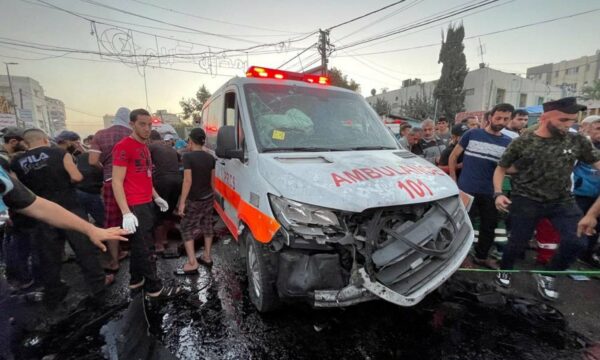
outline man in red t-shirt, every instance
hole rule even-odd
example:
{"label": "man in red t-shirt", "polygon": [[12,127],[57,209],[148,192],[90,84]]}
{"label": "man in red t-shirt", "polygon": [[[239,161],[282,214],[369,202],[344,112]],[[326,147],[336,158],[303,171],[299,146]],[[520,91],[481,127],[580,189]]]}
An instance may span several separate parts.
{"label": "man in red t-shirt", "polygon": [[116,201],[123,216],[122,227],[130,233],[130,290],[144,289],[149,298],[167,298],[178,294],[181,289],[173,287],[163,287],[161,281],[157,275],[152,236],[155,214],[153,201],[164,213],[168,208],[168,203],[157,194],[152,183],[152,163],[150,153],[146,143],[150,135],[152,124],[150,113],[143,109],[135,109],[130,114],[130,125],[133,130],[132,134],[116,144],[113,149],[112,187]]}

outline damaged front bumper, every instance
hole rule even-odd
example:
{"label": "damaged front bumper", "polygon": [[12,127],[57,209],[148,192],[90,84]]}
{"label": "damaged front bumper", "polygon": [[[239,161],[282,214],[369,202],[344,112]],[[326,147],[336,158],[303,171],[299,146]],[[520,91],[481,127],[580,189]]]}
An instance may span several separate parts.
{"label": "damaged front bumper", "polygon": [[291,255],[282,253],[278,286],[281,296],[288,297],[308,296],[310,303],[316,307],[344,307],[380,298],[401,306],[414,306],[443,283],[457,270],[468,253],[473,241],[474,233],[470,222],[457,196],[436,201],[416,222],[406,221],[394,228],[394,234],[379,244],[369,255],[370,266],[357,263],[355,256],[351,271],[344,273],[336,254],[308,253]]}

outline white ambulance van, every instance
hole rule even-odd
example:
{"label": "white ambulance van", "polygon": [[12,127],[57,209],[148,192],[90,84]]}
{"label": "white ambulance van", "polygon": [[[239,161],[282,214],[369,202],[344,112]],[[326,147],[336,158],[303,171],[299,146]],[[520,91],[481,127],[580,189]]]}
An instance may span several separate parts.
{"label": "white ambulance van", "polygon": [[251,67],[244,78],[232,78],[203,105],[202,120],[207,136],[206,147],[216,155],[215,208],[238,243],[247,268],[249,297],[260,312],[274,310],[284,300],[303,300],[315,307],[341,307],[375,299],[383,299],[401,306],[413,306],[438,287],[454,273],[467,255],[473,241],[473,230],[456,185],[444,172],[400,147],[370,106],[358,93],[330,86],[328,77]]}

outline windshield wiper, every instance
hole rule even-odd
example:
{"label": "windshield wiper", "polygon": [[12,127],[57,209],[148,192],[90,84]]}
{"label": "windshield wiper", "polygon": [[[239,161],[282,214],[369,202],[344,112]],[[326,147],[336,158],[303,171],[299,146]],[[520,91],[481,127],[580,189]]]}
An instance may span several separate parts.
{"label": "windshield wiper", "polygon": [[384,150],[397,150],[397,148],[388,146],[359,146],[357,147],[353,147],[342,149],[335,149],[338,150]]}
{"label": "windshield wiper", "polygon": [[336,149],[334,149],[321,147],[281,147],[279,148],[269,148],[263,149],[262,153],[271,152],[280,152],[278,151],[285,152],[314,152],[331,151]]}

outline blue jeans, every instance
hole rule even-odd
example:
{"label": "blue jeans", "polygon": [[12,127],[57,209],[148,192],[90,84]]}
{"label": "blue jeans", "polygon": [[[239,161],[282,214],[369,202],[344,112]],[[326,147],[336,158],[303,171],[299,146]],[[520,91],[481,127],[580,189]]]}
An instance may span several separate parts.
{"label": "blue jeans", "polygon": [[104,207],[101,196],[100,194],[88,193],[77,189],[77,194],[79,202],[83,208],[86,214],[90,215],[93,219],[95,224],[100,227],[104,227]]}
{"label": "blue jeans", "polygon": [[524,250],[528,241],[532,238],[535,227],[542,218],[548,218],[560,236],[560,244],[557,252],[547,266],[547,270],[559,271],[566,270],[586,247],[586,239],[576,236],[577,224],[583,215],[581,211],[574,201],[560,202],[540,202],[516,195],[512,196],[510,208],[511,230],[508,243],[504,249],[501,264],[501,269],[512,269],[515,261]]}

